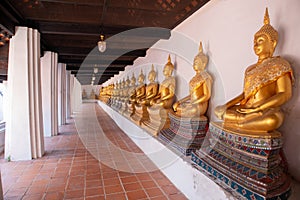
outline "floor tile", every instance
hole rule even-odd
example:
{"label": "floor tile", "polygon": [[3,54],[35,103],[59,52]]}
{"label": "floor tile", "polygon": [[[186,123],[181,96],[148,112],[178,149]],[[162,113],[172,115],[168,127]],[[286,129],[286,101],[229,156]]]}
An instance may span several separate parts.
{"label": "floor tile", "polygon": [[[132,168],[141,168],[145,165],[154,165],[145,155],[139,161],[136,156],[127,156],[115,151],[108,146],[102,146],[96,147],[97,143],[94,141],[89,142],[89,145],[94,145],[91,152],[98,152],[105,163],[100,162],[86,149],[77,133],[74,121],[73,119],[68,119],[67,124],[60,127],[58,136],[45,138],[45,154],[42,158],[29,161],[6,162],[3,158],[0,162],[3,189],[5,194],[5,200],[25,199],[32,200],[76,199],[119,200],[153,199],[157,200],[172,199],[177,200],[186,199],[166,177],[159,171],[140,173],[132,173]],[[126,134],[121,131],[118,127],[98,105],[96,109],[100,122],[104,124],[102,129],[106,130],[105,135],[112,143],[129,152],[143,153],[130,139]],[[117,165],[129,171],[119,171],[108,166],[115,166]]]}

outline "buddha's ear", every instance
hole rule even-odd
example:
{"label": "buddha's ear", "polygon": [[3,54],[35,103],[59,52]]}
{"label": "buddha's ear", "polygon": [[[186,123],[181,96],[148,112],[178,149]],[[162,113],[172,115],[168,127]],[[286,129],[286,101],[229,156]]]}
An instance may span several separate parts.
{"label": "buddha's ear", "polygon": [[274,49],[273,52],[275,50],[277,43],[277,41],[275,40],[271,42],[273,43],[273,48]]}

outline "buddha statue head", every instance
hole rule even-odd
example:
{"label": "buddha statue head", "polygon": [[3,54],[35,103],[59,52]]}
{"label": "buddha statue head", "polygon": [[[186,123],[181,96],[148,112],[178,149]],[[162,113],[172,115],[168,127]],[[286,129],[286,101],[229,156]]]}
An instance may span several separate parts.
{"label": "buddha statue head", "polygon": [[261,27],[259,31],[255,33],[254,40],[254,50],[256,55],[259,56],[259,59],[262,60],[266,58],[272,57],[277,44],[278,38],[278,33],[270,24],[270,20],[268,12],[268,9],[266,8],[264,19],[264,25]]}
{"label": "buddha statue head", "polygon": [[125,86],[126,88],[130,86],[131,81],[130,80],[128,75],[127,77]]}
{"label": "buddha statue head", "polygon": [[138,80],[139,84],[143,84],[145,79],[145,74],[144,76],[142,69],[138,78]]}
{"label": "buddha statue head", "polygon": [[135,79],[134,73],[132,73],[131,84],[131,86],[135,86],[136,82],[136,77]]}
{"label": "buddha statue head", "polygon": [[123,90],[124,89],[126,85],[126,81],[124,77],[123,79],[122,84],[121,86]]}
{"label": "buddha statue head", "polygon": [[172,64],[170,54],[168,57],[168,62],[165,64],[163,72],[164,76],[169,77],[171,76],[174,69],[174,65]]}
{"label": "buddha statue head", "polygon": [[156,77],[156,71],[154,69],[154,65],[152,64],[151,70],[148,75],[148,79],[150,82],[154,82]]}
{"label": "buddha statue head", "polygon": [[202,42],[200,42],[199,49],[199,53],[195,56],[194,60],[193,67],[196,72],[196,73],[200,72],[204,70],[208,62],[208,58],[203,52]]}

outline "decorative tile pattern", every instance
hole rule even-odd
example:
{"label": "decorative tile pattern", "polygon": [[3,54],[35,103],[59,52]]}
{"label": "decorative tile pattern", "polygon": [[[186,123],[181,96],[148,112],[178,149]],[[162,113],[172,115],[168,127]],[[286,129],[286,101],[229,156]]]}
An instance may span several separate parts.
{"label": "decorative tile pattern", "polygon": [[221,185],[224,189],[228,190],[235,196],[243,197],[249,199],[287,199],[290,194],[290,181],[285,172],[283,160],[281,156],[282,137],[267,138],[259,137],[251,138],[251,136],[241,136],[233,133],[227,130],[223,130],[222,127],[211,122],[210,125],[209,130],[201,148],[197,151],[192,153],[191,160],[196,168],[204,172],[209,176],[214,178],[217,183]]}
{"label": "decorative tile pattern", "polygon": [[190,156],[192,151],[194,151],[200,148],[206,134],[208,126],[207,119],[205,118],[201,119],[184,118],[180,118],[169,112],[170,124],[170,128],[166,129],[160,131],[158,138],[162,143],[180,153],[186,156]]}

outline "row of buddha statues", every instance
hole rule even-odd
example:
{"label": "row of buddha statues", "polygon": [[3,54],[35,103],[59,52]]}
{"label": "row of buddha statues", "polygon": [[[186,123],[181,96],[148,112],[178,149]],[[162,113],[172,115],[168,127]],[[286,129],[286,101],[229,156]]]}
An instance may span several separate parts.
{"label": "row of buddha statues", "polygon": [[[276,30],[272,28],[270,24],[266,24],[262,29],[255,34],[254,43],[254,50],[258,57],[258,62],[246,69],[244,81],[244,91],[240,95],[221,106],[216,107],[215,113],[218,118],[224,120],[224,125],[235,129],[253,131],[271,131],[277,129],[283,122],[283,113],[279,108],[283,104],[291,97],[293,77],[292,70],[288,62],[280,57],[273,57],[273,53],[277,44],[278,34]],[[174,103],[175,97],[175,79],[172,75],[174,68],[169,55],[168,61],[163,70],[165,78],[160,84],[155,81],[157,73],[154,69],[153,64],[148,76],[149,83],[145,85],[145,76],[142,70],[138,78],[138,83],[136,86],[136,79],[133,73],[131,80],[127,76],[127,79],[115,84],[102,88],[99,95],[101,99],[115,108],[126,115],[134,118],[134,120],[140,124],[150,120],[157,121],[156,116],[160,119],[164,118],[164,114],[171,112],[180,117],[203,117],[207,110],[212,88],[212,78],[205,69],[208,62],[207,56],[203,53],[202,44],[200,44],[198,55],[195,57],[193,67],[196,73],[189,83],[189,95]]]}
{"label": "row of buddha statues", "polygon": [[[277,177],[285,176],[280,164],[282,159],[278,149],[282,148],[281,135],[277,130],[282,124],[284,120],[284,114],[280,108],[292,97],[293,72],[289,62],[279,56],[273,56],[278,40],[278,32],[271,26],[267,8],[266,10],[264,24],[254,36],[254,51],[258,58],[257,62],[247,68],[244,74],[244,84],[242,93],[224,104],[214,108],[214,114],[222,121],[220,127],[211,122],[209,127],[217,127],[210,130],[210,141],[217,135],[223,138],[215,147],[209,143],[202,152],[204,156],[211,155],[211,157],[203,158],[193,154],[194,162],[200,166],[210,165],[221,172],[233,173],[228,163],[234,163],[232,156],[237,155],[238,163],[245,172],[235,171],[236,175],[245,173],[249,169],[258,173],[267,171],[261,175],[274,179],[270,187],[274,189],[282,182],[288,189],[282,189],[281,195],[288,195],[289,186],[285,178],[275,177],[272,171],[276,171]],[[184,121],[208,121],[206,114],[211,96],[213,81],[211,75],[205,70],[208,63],[208,57],[204,54],[202,45],[200,42],[198,54],[194,57],[193,68],[196,74],[189,82],[189,95],[175,102],[175,79],[173,75],[174,66],[169,58],[163,69],[164,80],[159,84],[156,80],[157,73],[152,66],[148,76],[149,83],[145,85],[145,76],[143,70],[139,73],[137,86],[135,76],[119,82],[102,88],[100,92],[100,99],[111,107],[154,135],[165,134],[165,137],[169,137],[170,133],[165,133],[164,130],[170,130],[170,119],[179,121],[177,125]],[[274,195],[266,192],[268,189],[255,190],[259,186],[251,187],[256,184],[265,184],[265,179],[249,177],[245,174],[245,178],[240,180],[242,188],[247,184],[246,188],[252,188],[250,193],[240,194],[245,196],[253,193],[266,196]],[[270,149],[265,153],[271,155],[266,157],[252,156],[266,150]],[[250,143],[254,141],[250,151],[247,143],[239,143],[240,138]],[[239,138],[235,141],[225,143],[235,136]],[[271,170],[269,165],[261,166],[265,163],[274,163]],[[231,138],[223,139],[225,131]],[[226,159],[231,160],[231,162],[220,164]],[[224,159],[217,161],[216,154]],[[261,149],[254,153],[253,148]],[[244,164],[242,158],[247,158]],[[254,167],[253,162],[259,163]],[[268,183],[263,187],[269,188]],[[173,132],[177,128],[171,127]],[[237,177],[231,179],[237,181]],[[263,147],[258,145],[267,144]],[[278,145],[275,150],[274,144]],[[239,149],[242,145],[244,149]],[[230,150],[231,155],[227,154]]]}
{"label": "row of buddha statues", "polygon": [[[164,67],[163,71],[165,78],[160,84],[155,81],[157,74],[155,70],[153,64],[148,76],[149,83],[145,85],[145,76],[142,70],[138,78],[138,83],[136,86],[136,79],[133,73],[131,80],[127,77],[127,79],[113,85],[103,88],[100,92],[100,99],[104,100],[107,103],[113,108],[126,116],[132,120],[139,125],[148,124],[152,129],[157,131],[160,130],[165,123],[161,123],[168,119],[168,112],[172,109],[172,105],[175,97],[175,79],[172,75],[175,66],[171,62],[170,55],[167,63]],[[157,124],[158,126],[154,125]]]}

